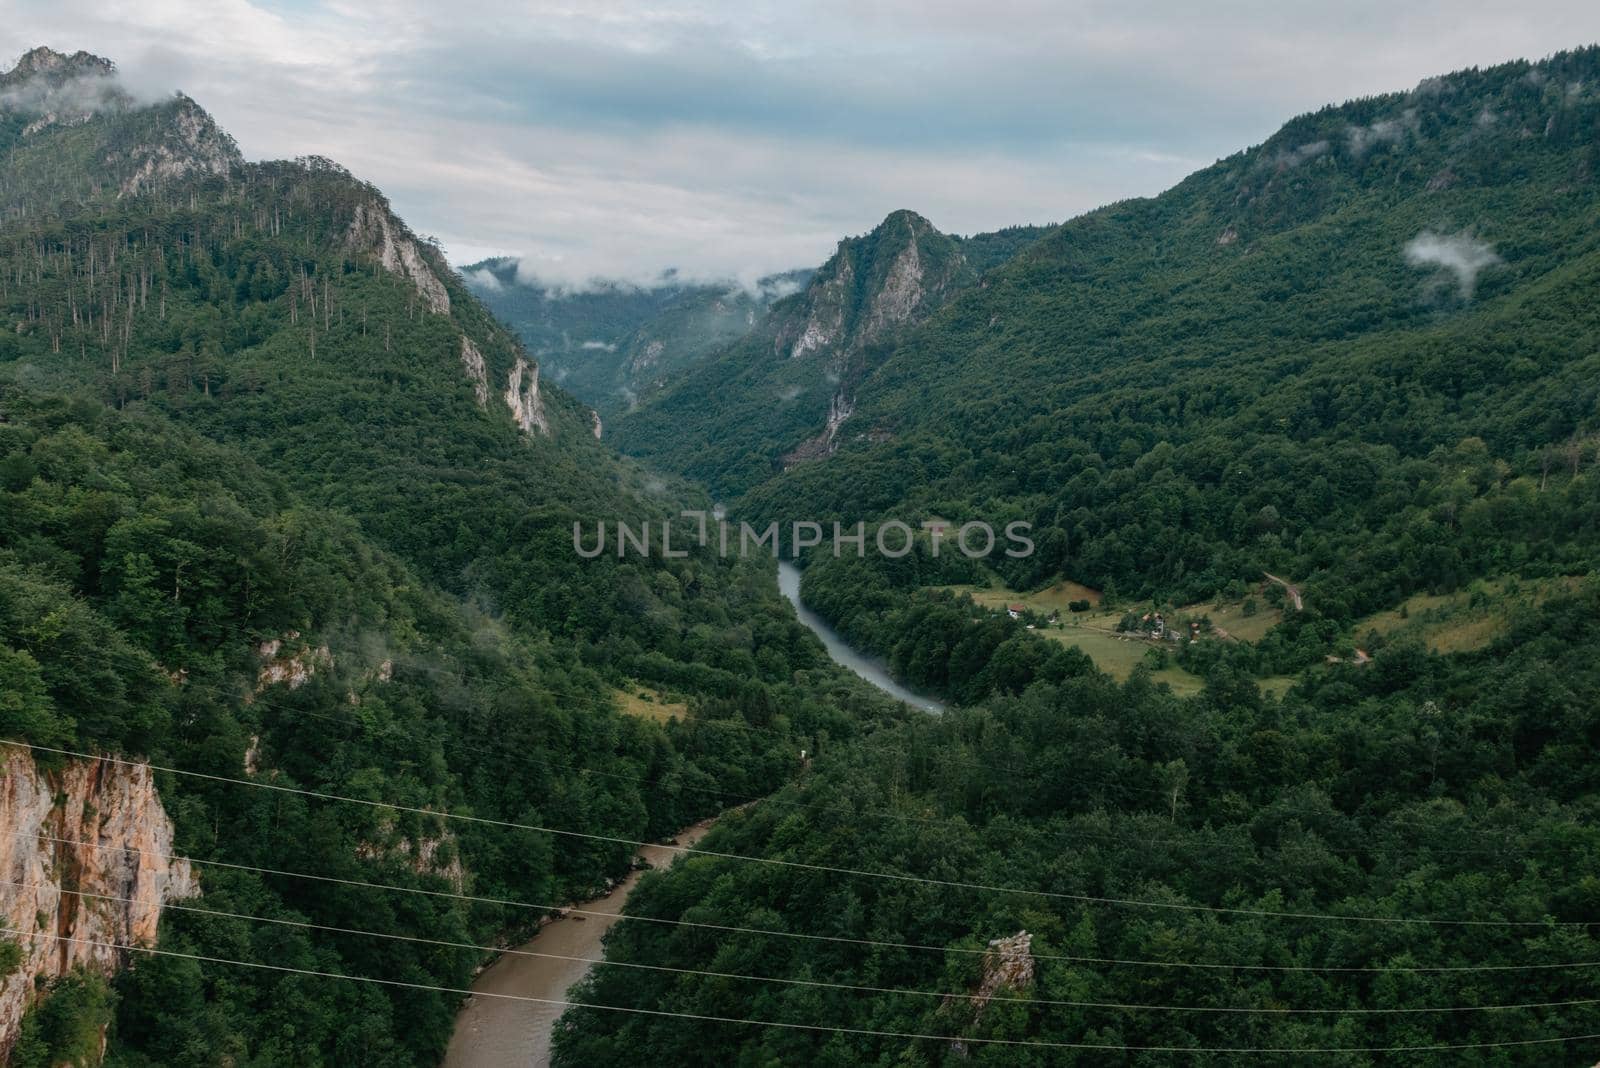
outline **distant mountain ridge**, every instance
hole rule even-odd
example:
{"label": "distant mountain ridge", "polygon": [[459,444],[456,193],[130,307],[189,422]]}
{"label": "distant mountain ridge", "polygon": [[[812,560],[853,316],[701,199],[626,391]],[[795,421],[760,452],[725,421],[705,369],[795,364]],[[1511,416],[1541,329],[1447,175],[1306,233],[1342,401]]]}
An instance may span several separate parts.
{"label": "distant mountain ridge", "polygon": [[[1330,107],[1292,119],[1264,143],[1200,170],[1158,197],[1115,203],[1063,224],[904,336],[857,389],[851,421],[870,431],[845,436],[825,463],[794,466],[748,464],[731,488],[751,490],[747,505],[763,514],[849,517],[967,510],[1026,520],[1051,533],[1030,560],[1000,565],[1021,588],[1053,575],[1191,602],[1261,573],[1322,574],[1313,602],[1336,618],[1386,605],[1397,589],[1445,587],[1484,564],[1414,545],[1408,559],[1432,562],[1401,580],[1392,576],[1393,554],[1433,521],[1369,544],[1357,535],[1400,522],[1389,478],[1413,463],[1442,479],[1429,458],[1458,448],[1485,449],[1506,471],[1491,497],[1522,476],[1541,484],[1550,461],[1600,434],[1600,314],[1586,297],[1600,276],[1600,47],[1424,80],[1416,89]],[[721,433],[739,420],[727,416],[695,430],[705,446],[691,470],[729,471],[750,455],[751,439]],[[623,444],[677,463],[662,423],[640,442],[623,426]]]}
{"label": "distant mountain ridge", "polygon": [[1021,227],[965,238],[944,234],[918,213],[903,209],[891,213],[868,234],[846,238],[803,290],[773,305],[765,321],[745,339],[695,366],[617,424],[621,447],[709,482],[721,492],[744,490],[773,472],[832,454],[855,410],[857,389],[905,333],[935,314],[958,294],[977,285],[984,270],[1005,262],[1048,232],[1050,227]]}
{"label": "distant mountain ridge", "polygon": [[600,280],[576,290],[526,281],[515,258],[496,258],[462,267],[462,276],[480,299],[514,330],[535,356],[545,363],[552,378],[589,403],[609,421],[661,389],[682,370],[747,333],[772,303],[803,285],[812,272],[795,270],[761,278],[752,288],[737,284],[680,280],[671,271],[652,285]]}
{"label": "distant mountain ridge", "polygon": [[[0,1050],[19,1064],[215,1065],[437,1064],[461,997],[247,967],[270,958],[340,975],[408,975],[448,991],[468,986],[491,946],[519,936],[534,914],[486,902],[579,900],[627,871],[632,850],[521,833],[513,824],[544,821],[620,842],[657,840],[721,808],[720,796],[768,794],[818,734],[844,739],[881,706],[834,667],[759,566],[690,547],[688,556],[578,559],[571,534],[578,520],[650,521],[706,501],[691,488],[642,471],[595,440],[596,415],[541,374],[539,362],[373,187],[326,158],[247,162],[201,107],[181,95],[146,102],[123,90],[109,61],[36,49],[0,83],[0,737],[55,749],[47,759],[13,749],[10,786],[28,785],[0,833],[70,825],[110,852],[100,868],[49,844],[14,852],[37,885],[0,885],[14,934],[0,939]],[[165,896],[147,864],[111,860],[151,842],[164,853],[210,861],[196,881],[206,907],[351,929],[384,912],[397,930],[448,932],[460,945],[310,939],[307,932],[156,910]],[[103,795],[131,778],[68,750],[203,772],[210,782],[162,772],[153,784],[161,805],[118,805]],[[164,955],[77,951],[36,939],[159,937]],[[318,871],[394,886],[395,895],[341,895],[283,872]],[[299,788],[398,802],[404,809],[301,802]],[[624,715],[617,696],[647,692],[676,709],[670,717]],[[77,897],[99,887],[141,902],[137,927],[113,921],[116,901]],[[478,823],[449,825],[430,812],[473,812]],[[258,776],[291,792],[247,789]]]}

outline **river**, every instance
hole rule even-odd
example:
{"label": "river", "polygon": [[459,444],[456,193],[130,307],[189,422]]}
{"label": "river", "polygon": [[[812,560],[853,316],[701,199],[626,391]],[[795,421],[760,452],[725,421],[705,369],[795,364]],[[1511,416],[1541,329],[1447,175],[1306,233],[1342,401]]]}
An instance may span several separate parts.
{"label": "river", "polygon": [[[496,960],[472,985],[474,993],[507,994],[558,1001],[566,1000],[568,990],[586,976],[593,960],[603,956],[603,936],[615,922],[641,873],[635,870],[604,897],[581,905],[586,916],[566,915],[546,924],[532,939]],[[542,1068],[550,1064],[552,1030],[564,1007],[499,998],[470,996],[459,1012],[442,1068],[502,1068],[509,1065]],[[800,621],[820,637],[830,657],[899,701],[930,712],[942,712],[945,706],[937,700],[914,693],[897,683],[879,661],[858,654],[799,599],[800,571],[791,563],[778,561],[778,589],[794,606]],[[678,854],[672,849],[654,845],[642,847],[638,854],[652,867],[668,867]],[[686,829],[677,836],[678,845],[693,846],[708,832],[713,822],[709,819]]]}
{"label": "river", "polygon": [[[592,960],[603,956],[602,938],[615,922],[642,872],[633,871],[604,897],[580,905],[586,916],[568,914],[551,921],[513,953],[504,954],[472,984],[473,993],[505,994],[564,1001],[568,990],[588,973]],[[552,1033],[563,1007],[492,997],[471,996],[459,1012],[442,1068],[544,1068],[550,1064]],[[671,848],[649,844],[638,853],[653,868],[667,868],[679,854]],[[681,831],[676,840],[680,846],[694,846],[710,829],[714,821],[707,820]],[[523,955],[530,953],[551,954],[547,958]]]}
{"label": "river", "polygon": [[779,560],[778,565],[778,583],[781,592],[793,605],[801,622],[819,636],[830,656],[836,661],[891,696],[914,707],[935,713],[945,711],[945,704],[933,698],[914,693],[892,678],[881,661],[864,656],[852,648],[820,617],[803,604],[800,597],[800,570],[792,563]]}

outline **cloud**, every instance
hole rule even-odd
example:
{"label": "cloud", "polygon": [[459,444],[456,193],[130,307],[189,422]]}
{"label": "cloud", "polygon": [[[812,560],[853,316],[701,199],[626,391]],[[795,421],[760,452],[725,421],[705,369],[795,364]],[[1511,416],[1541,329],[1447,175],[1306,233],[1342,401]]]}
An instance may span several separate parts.
{"label": "cloud", "polygon": [[580,348],[584,350],[612,352],[615,352],[617,348],[616,344],[597,340],[587,340],[582,342]]}
{"label": "cloud", "polygon": [[1331,146],[1327,140],[1319,140],[1300,145],[1290,150],[1279,152],[1274,162],[1277,166],[1288,168],[1297,167],[1303,163],[1321,156],[1328,152]]}
{"label": "cloud", "polygon": [[[1328,103],[1416,85],[1421,77],[1600,40],[1600,8],[1582,0],[1528,0],[1512,9],[1489,0],[1419,0],[1399,7],[1377,0],[1311,6],[1244,0],[1213,13],[1169,0],[999,0],[979,6],[952,0],[825,0],[805,5],[725,0],[525,0],[397,0],[378,6],[343,0],[6,0],[0,41],[93,51],[120,61],[126,82],[181,88],[214,114],[250,159],[324,154],[378,185],[416,231],[438,235],[458,265],[498,253],[521,258],[523,277],[583,288],[599,276],[647,286],[669,267],[694,280],[730,279],[749,287],[769,273],[823,262],[841,235],[866,232],[891,210],[910,205],[950,232],[971,233],[1015,223],[1058,220],[1121,198],[1158,193],[1201,164],[1265,140],[1285,119]],[[1365,152],[1395,131],[1363,127],[1353,137]]]}
{"label": "cloud", "polygon": [[64,121],[88,117],[102,112],[149,105],[171,98],[178,91],[171,85],[161,88],[148,79],[130,80],[117,70],[86,72],[63,78],[53,77],[48,73],[36,74],[0,91],[0,107],[29,116],[56,115]]}
{"label": "cloud", "polygon": [[769,302],[776,302],[801,291],[805,287],[801,279],[788,276],[775,276],[759,279],[756,295]]}
{"label": "cloud", "polygon": [[485,267],[479,269],[462,271],[462,277],[468,286],[486,292],[500,292],[505,287],[499,278],[490,268]]}
{"label": "cloud", "polygon": [[1406,245],[1403,252],[1406,262],[1414,266],[1432,266],[1446,270],[1455,275],[1461,297],[1472,300],[1478,274],[1485,269],[1502,262],[1491,246],[1463,232],[1455,235],[1445,235],[1424,231]]}
{"label": "cloud", "polygon": [[1419,125],[1415,109],[1407,109],[1400,118],[1379,120],[1365,126],[1350,126],[1347,130],[1349,146],[1353,155],[1359,159],[1374,147],[1385,144],[1400,144],[1406,141],[1408,136],[1417,132]]}

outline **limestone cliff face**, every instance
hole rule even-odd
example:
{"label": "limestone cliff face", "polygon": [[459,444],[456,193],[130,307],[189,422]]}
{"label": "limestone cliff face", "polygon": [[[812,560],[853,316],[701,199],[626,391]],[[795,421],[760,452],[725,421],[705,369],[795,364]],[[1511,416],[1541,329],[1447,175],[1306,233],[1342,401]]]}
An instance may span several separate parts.
{"label": "limestone cliff face", "polygon": [[270,685],[283,684],[290,689],[296,689],[307,682],[320,667],[332,666],[333,657],[327,644],[314,648],[300,640],[299,632],[291,631],[284,638],[264,641],[256,649],[261,662],[255,692],[260,693]]}
{"label": "limestone cliff face", "polygon": [[118,190],[124,195],[136,194],[161,183],[196,174],[226,177],[242,162],[232,139],[220,129],[207,113],[187,97],[179,97],[171,106],[171,121],[165,125],[159,136],[121,151],[108,152],[106,163],[122,174]]}
{"label": "limestone cliff face", "polygon": [[816,361],[817,375],[832,386],[823,430],[783,455],[784,467],[827,456],[837,448],[840,431],[855,409],[855,386],[871,372],[872,349],[886,345],[899,332],[926,319],[954,295],[977,279],[957,240],[939,232],[924,218],[911,211],[896,211],[868,236],[843,240],[833,258],[819,270],[807,289],[776,319],[773,340],[776,354],[791,361]]}
{"label": "limestone cliff face", "polygon": [[450,298],[445,286],[413,240],[384,204],[375,199],[358,205],[346,234],[346,243],[351,249],[373,255],[384,270],[410,280],[427,308],[435,314],[448,315],[450,311]]}
{"label": "limestone cliff face", "polygon": [[[6,938],[19,944],[23,954],[22,966],[0,983],[0,1051],[10,1050],[24,1012],[35,996],[36,980],[60,976],[79,966],[108,976],[129,961],[126,951],[84,943],[155,944],[163,904],[200,893],[188,860],[171,858],[174,832],[147,768],[103,761],[75,761],[48,773],[39,770],[26,750],[11,749],[0,754],[0,906]],[[63,889],[134,901],[138,904],[67,893]]]}
{"label": "limestone cliff face", "polygon": [[518,427],[525,433],[530,433],[536,428],[543,434],[549,434],[549,426],[539,388],[539,366],[519,355],[508,377],[504,399]]}
{"label": "limestone cliff face", "polygon": [[842,241],[834,256],[820,269],[804,292],[777,320],[773,343],[778,354],[794,359],[826,355],[836,370],[853,354],[930,315],[955,292],[976,280],[958,242],[916,213],[902,210],[889,215],[871,234]]}
{"label": "limestone cliff face", "polygon": [[488,373],[484,357],[468,336],[463,335],[460,359],[472,385],[477,402],[480,408],[487,410],[489,399]]}
{"label": "limestone cliff face", "polygon": [[846,336],[846,312],[852,298],[855,285],[855,272],[852,260],[842,249],[824,269],[808,291],[804,318],[797,328],[779,330],[777,347],[791,358],[796,359],[837,348],[849,340]]}

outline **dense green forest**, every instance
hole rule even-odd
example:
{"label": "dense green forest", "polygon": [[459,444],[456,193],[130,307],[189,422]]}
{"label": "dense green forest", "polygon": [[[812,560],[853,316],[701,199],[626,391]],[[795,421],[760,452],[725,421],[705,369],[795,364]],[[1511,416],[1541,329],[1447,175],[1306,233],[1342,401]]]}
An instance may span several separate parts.
{"label": "dense green forest", "polygon": [[[561,1064],[615,1064],[645,1045],[690,1065],[737,1040],[746,1063],[903,1064],[1237,1063],[1304,1063],[1314,1048],[1331,1064],[1387,1063],[1400,1047],[1417,1063],[1534,1064],[1585,1056],[1565,1040],[1593,1033],[1593,825],[1600,481],[1596,223],[1600,221],[1600,50],[1429,79],[1414,91],[1323,109],[1153,199],[1116,204],[1055,228],[903,334],[859,381],[833,453],[796,464],[787,453],[806,431],[774,413],[754,430],[712,408],[680,425],[644,409],[618,428],[625,446],[708,480],[736,515],[775,519],[1031,522],[1039,550],[1027,559],[811,554],[802,587],[807,603],[905,679],[962,703],[942,719],[902,724],[898,740],[833,751],[776,798],[725,820],[707,847],[789,866],[706,857],[647,880],[632,906],[640,915],[735,928],[728,938],[658,923],[622,926],[608,949],[619,962],[699,968],[718,977],[602,967],[583,990],[594,1004],[670,1006],[703,1022],[571,1011],[558,1038]],[[1280,620],[1258,642],[1185,641],[1151,653],[1199,676],[1200,694],[1184,699],[1153,679],[1150,657],[1119,685],[1051,637],[959,591],[989,583],[1024,592],[1067,578],[1102,592],[1107,604],[1186,605],[1257,596],[1264,572],[1290,576],[1303,607],[1269,584]],[[1492,636],[1447,651],[1363,629],[1382,611],[1464,590],[1493,620]],[[1030,932],[1033,978],[995,988],[992,940]],[[714,1022],[745,1018],[800,1025],[766,1029]],[[1258,681],[1292,675],[1281,697]]]}
{"label": "dense green forest", "polygon": [[[525,935],[546,905],[581,898],[626,870],[632,843],[723,813],[702,854],[644,878],[606,953],[554,1033],[559,1064],[1164,1064],[1327,1063],[1537,1064],[1594,1054],[1600,843],[1595,840],[1600,682],[1600,391],[1599,248],[1600,50],[1443,78],[1306,116],[1154,200],[1121,203],[1058,226],[955,239],[900,211],[621,424],[617,437],[668,475],[615,455],[589,415],[374,189],[325,159],[248,164],[193,100],[136,107],[95,57],[32,53],[1,81],[107,78],[87,114],[0,112],[0,737],[396,805],[365,807],[160,772],[159,790],[211,910],[485,946]],[[98,1054],[111,1066],[437,1064],[459,997],[176,957],[57,980],[27,1015],[11,1063],[48,1066]],[[899,708],[835,665],[775,591],[770,560],[574,554],[573,522],[661,520],[717,497],[751,519],[1031,522],[1038,551],[1024,558],[809,556],[804,597],[851,641],[956,706],[938,718]],[[985,582],[1021,592],[1071,578],[1113,607],[1247,598],[1266,572],[1289,576],[1304,602],[1250,642],[1169,643],[1199,691],[1181,698],[1143,662],[1118,683],[1081,652],[975,598]],[[483,952],[168,910],[159,945],[175,952],[452,989],[469,985]],[[1452,651],[1364,626],[1415,597],[1461,592],[1499,616],[1492,633]],[[668,721],[623,713],[617,698],[643,688],[678,698],[686,713]],[[432,816],[428,810],[615,837],[611,843]],[[672,316],[645,298],[621,320],[635,340]],[[253,870],[298,871],[431,892],[386,893]],[[295,686],[272,680],[281,657],[301,670]],[[1020,957],[992,942],[1029,935]]]}
{"label": "dense green forest", "polygon": [[[581,990],[595,1004],[641,1005],[706,1016],[857,1028],[855,1035],[570,1011],[557,1035],[560,1064],[623,1064],[641,1047],[674,1064],[719,1064],[735,1042],[746,1064],[1234,1064],[1239,1053],[1121,1053],[1121,1047],[1287,1050],[1250,1063],[1306,1064],[1308,1049],[1376,1050],[1318,1057],[1336,1065],[1391,1063],[1383,1048],[1531,1042],[1535,1045],[1416,1053],[1406,1060],[1439,1065],[1570,1062],[1582,1047],[1537,1042],[1595,1033],[1600,1018],[1591,983],[1597,879],[1595,746],[1600,593],[1594,581],[1519,621],[1505,640],[1475,656],[1443,658],[1416,647],[1389,651],[1370,668],[1320,668],[1280,701],[1216,676],[1201,697],[1180,701],[1139,673],[1124,686],[1087,674],[900,727],[898,737],[834,753],[766,805],[724,820],[707,848],[836,870],[783,867],[706,857],[647,878],[629,906],[637,915],[742,929],[729,935],[658,924],[623,924],[608,942],[609,959],[722,972],[721,979],[602,966]],[[979,1007],[987,942],[1025,930],[1032,936],[1035,981]],[[984,889],[836,874],[840,868],[984,885]],[[970,1039],[1079,1044],[1078,1049],[981,1045]],[[885,1037],[873,1031],[961,1037],[961,1042]],[[1472,1012],[1490,1004],[1546,1007]]]}
{"label": "dense green forest", "polygon": [[[711,557],[580,561],[571,549],[573,519],[669,515],[698,498],[616,461],[591,436],[587,409],[548,385],[516,397],[539,420],[521,429],[499,394],[524,354],[428,246],[411,238],[376,191],[324,160],[194,167],[144,189],[105,184],[61,200],[68,181],[152,130],[195,117],[208,144],[220,136],[190,101],[161,109],[110,107],[83,124],[16,137],[0,182],[14,211],[0,244],[0,616],[1,734],[50,746],[121,753],[230,778],[269,767],[276,784],[632,839],[652,839],[777,786],[796,772],[796,755],[894,713],[837,668],[776,596],[770,568]],[[456,1011],[454,997],[154,958],[140,962],[107,992],[85,977],[27,1025],[17,1063],[53,1063],[113,1013],[109,1064],[434,1064]],[[523,901],[562,903],[627,870],[628,847],[388,813],[171,776],[161,786],[184,856]],[[201,867],[207,908],[485,944],[529,927],[541,913]],[[184,952],[455,986],[467,985],[481,954],[174,914],[164,923],[163,946]],[[666,725],[618,713],[613,694],[644,682],[680,695],[691,715]],[[267,685],[261,677],[265,644],[311,668],[304,686]]]}

